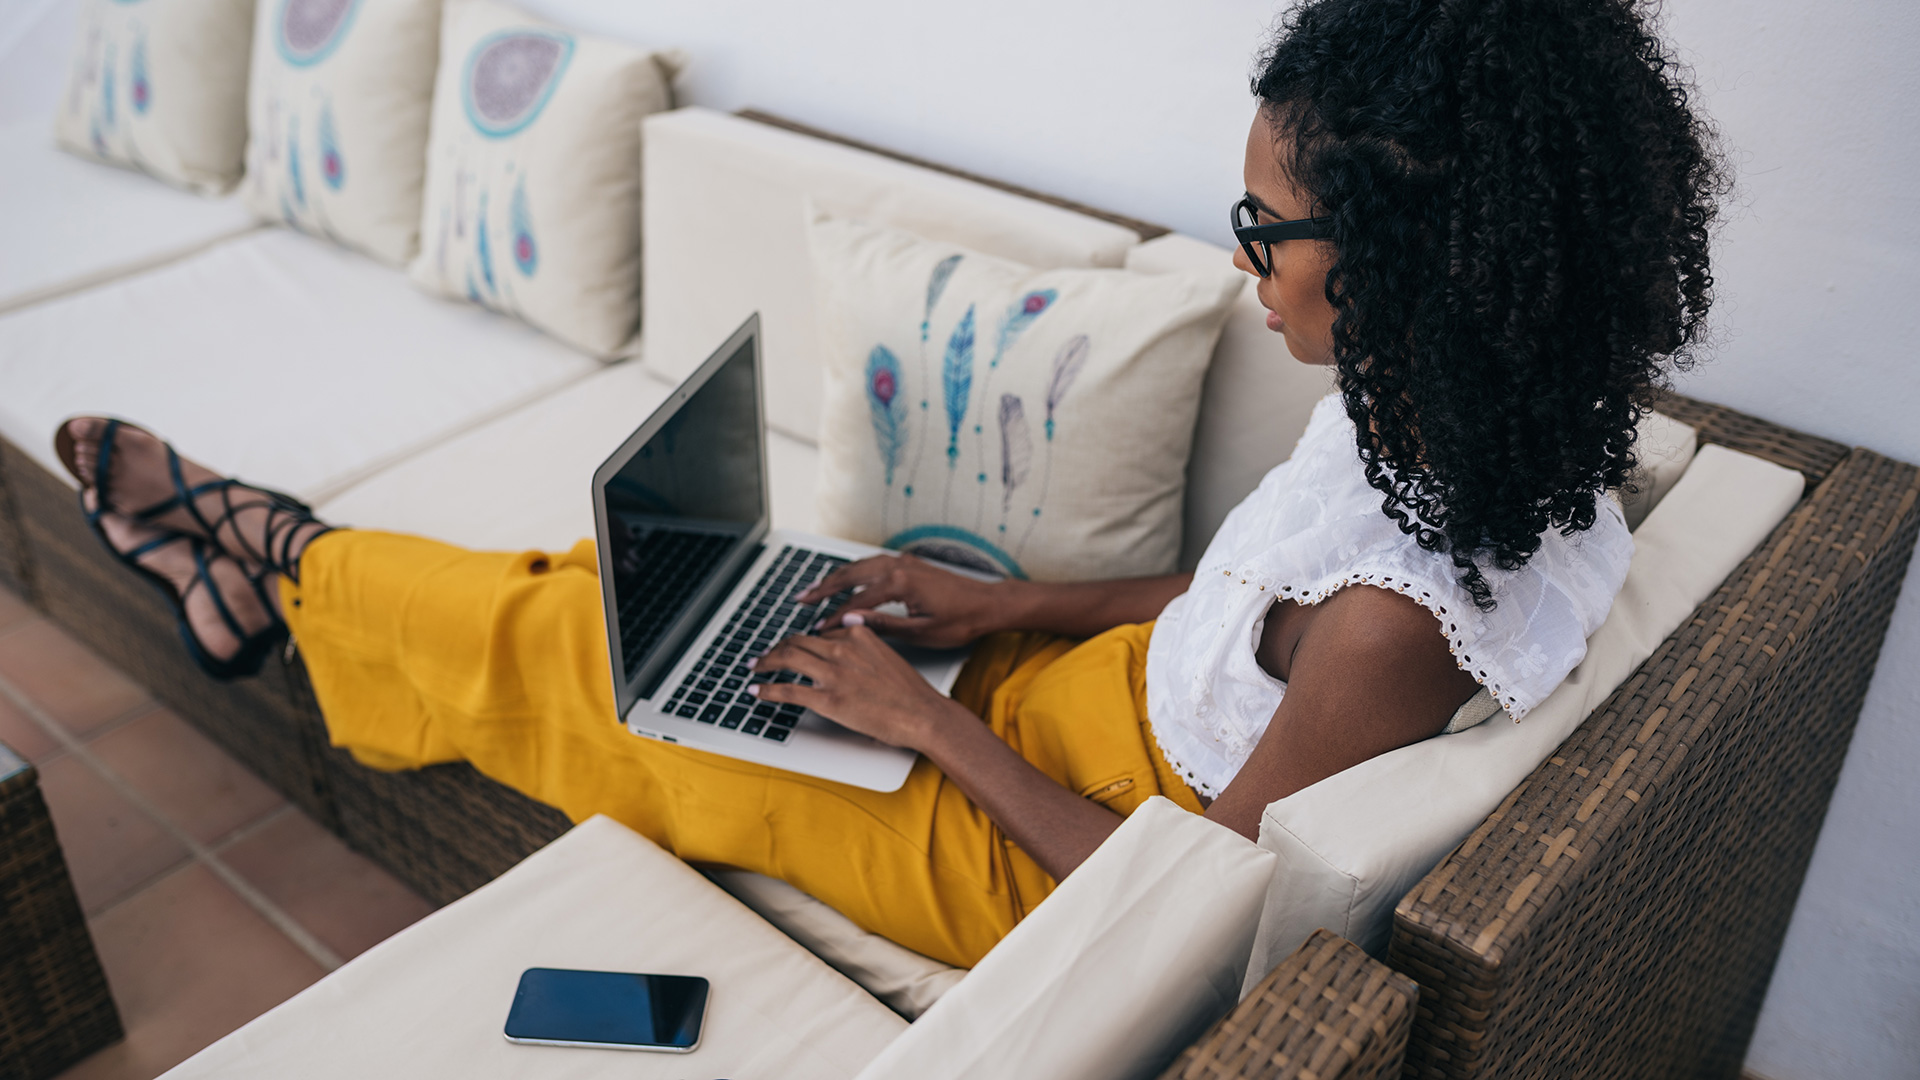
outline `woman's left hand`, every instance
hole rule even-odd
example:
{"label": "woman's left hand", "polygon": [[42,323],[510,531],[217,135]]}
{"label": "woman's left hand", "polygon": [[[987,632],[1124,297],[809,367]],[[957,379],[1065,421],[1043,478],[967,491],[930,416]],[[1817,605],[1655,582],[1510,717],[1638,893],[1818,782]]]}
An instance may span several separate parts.
{"label": "woman's left hand", "polygon": [[800,704],[851,729],[896,746],[924,751],[934,728],[956,710],[971,719],[977,719],[962,706],[936,691],[905,659],[862,622],[859,614],[848,614],[845,627],[816,635],[792,636],[780,642],[752,664],[756,674],[787,670],[808,677],[814,685],[754,682],[758,695],[765,701]]}

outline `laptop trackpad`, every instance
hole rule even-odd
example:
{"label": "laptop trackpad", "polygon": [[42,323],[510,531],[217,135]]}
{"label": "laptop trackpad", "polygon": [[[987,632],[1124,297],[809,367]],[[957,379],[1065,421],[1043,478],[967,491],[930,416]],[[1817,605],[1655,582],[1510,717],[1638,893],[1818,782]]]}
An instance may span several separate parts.
{"label": "laptop trackpad", "polygon": [[943,695],[949,694],[971,652],[971,648],[936,649],[889,641],[890,645],[910,662],[926,681]]}

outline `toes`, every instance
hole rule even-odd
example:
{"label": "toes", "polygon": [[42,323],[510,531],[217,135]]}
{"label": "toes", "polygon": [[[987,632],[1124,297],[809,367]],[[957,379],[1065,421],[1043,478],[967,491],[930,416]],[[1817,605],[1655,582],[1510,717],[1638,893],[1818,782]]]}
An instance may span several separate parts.
{"label": "toes", "polygon": [[68,421],[65,427],[65,435],[71,446],[73,470],[84,485],[90,486],[94,484],[95,467],[98,457],[98,444],[106,422],[98,417],[81,417]]}

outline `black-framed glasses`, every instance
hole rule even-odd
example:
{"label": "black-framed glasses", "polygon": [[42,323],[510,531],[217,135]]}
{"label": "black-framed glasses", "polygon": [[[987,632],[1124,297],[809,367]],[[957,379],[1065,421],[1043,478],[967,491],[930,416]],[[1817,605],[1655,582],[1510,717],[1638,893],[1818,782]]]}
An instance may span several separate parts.
{"label": "black-framed glasses", "polygon": [[1258,224],[1259,209],[1249,193],[1234,203],[1230,218],[1234,235],[1257,273],[1263,278],[1270,277],[1272,270],[1271,245],[1293,239],[1326,239],[1332,237],[1334,220],[1330,217],[1314,217]]}

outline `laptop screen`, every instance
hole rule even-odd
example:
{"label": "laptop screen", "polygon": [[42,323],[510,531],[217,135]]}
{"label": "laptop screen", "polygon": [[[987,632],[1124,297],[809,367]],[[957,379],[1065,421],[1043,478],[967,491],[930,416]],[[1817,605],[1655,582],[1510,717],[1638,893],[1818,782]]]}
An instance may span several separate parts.
{"label": "laptop screen", "polygon": [[664,665],[651,663],[657,650],[675,645],[699,607],[718,599],[707,585],[753,535],[764,518],[760,414],[757,397],[754,335],[748,335],[603,485],[608,550],[621,656],[617,665],[629,684],[644,674],[664,674]]}

